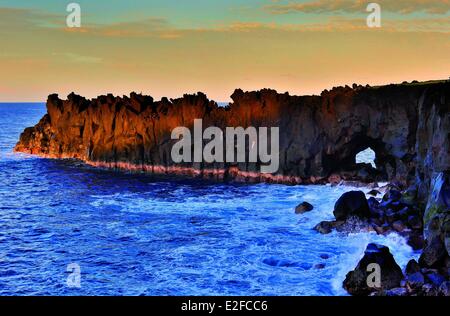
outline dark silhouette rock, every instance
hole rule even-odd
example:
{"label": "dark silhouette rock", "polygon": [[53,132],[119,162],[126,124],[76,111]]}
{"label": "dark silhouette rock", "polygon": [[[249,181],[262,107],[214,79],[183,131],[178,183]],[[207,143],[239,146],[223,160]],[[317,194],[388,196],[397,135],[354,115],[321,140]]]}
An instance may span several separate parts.
{"label": "dark silhouette rock", "polygon": [[314,227],[315,230],[322,234],[327,234],[331,233],[333,226],[333,222],[331,221],[322,221]]}
{"label": "dark silhouette rock", "polygon": [[409,245],[415,250],[420,250],[424,248],[424,239],[422,234],[420,233],[413,233],[408,236],[408,245]]}
{"label": "dark silhouette rock", "polygon": [[[392,255],[387,247],[376,244],[369,244],[367,247],[363,257],[359,262],[355,269],[347,274],[343,284],[344,288],[352,295],[368,295],[372,292],[377,291],[384,291],[399,287],[400,283],[403,278],[403,274],[401,269],[395,261]],[[369,287],[368,283],[368,279],[372,271],[371,270],[367,271],[370,264],[378,264],[381,272],[380,287]]]}
{"label": "dark silhouette rock", "polygon": [[408,275],[413,274],[421,271],[420,265],[418,264],[416,260],[412,259],[408,262],[408,263],[406,267],[405,272]]}
{"label": "dark silhouette rock", "polygon": [[302,202],[302,203],[298,205],[295,209],[295,213],[298,214],[302,214],[313,210],[314,206],[307,202]]}
{"label": "dark silhouette rock", "polygon": [[345,220],[350,217],[369,218],[370,214],[369,206],[366,198],[364,192],[360,191],[351,191],[345,193],[339,198],[335,204],[333,213],[337,221],[338,220]]}

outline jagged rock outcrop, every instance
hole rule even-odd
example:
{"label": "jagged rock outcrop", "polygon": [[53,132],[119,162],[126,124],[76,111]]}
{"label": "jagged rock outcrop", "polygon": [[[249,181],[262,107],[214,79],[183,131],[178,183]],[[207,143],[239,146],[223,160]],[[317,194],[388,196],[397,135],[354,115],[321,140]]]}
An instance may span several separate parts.
{"label": "jagged rock outcrop", "polygon": [[342,286],[352,295],[361,295],[365,296],[375,291],[384,291],[399,287],[400,283],[404,276],[401,269],[398,265],[387,247],[379,244],[369,244],[366,249],[363,257],[359,262],[355,269],[347,274]]}
{"label": "jagged rock outcrop", "polygon": [[[36,126],[25,130],[15,150],[48,157],[61,158],[77,158],[95,165],[153,172],[173,172],[217,178],[231,178],[244,181],[274,181],[300,183],[336,182],[342,179],[375,180],[380,177],[392,181],[411,183],[418,179],[427,195],[432,173],[450,169],[448,136],[449,132],[450,82],[429,84],[394,85],[372,88],[358,88],[341,87],[323,92],[321,96],[292,96],[271,90],[252,92],[235,91],[232,96],[233,102],[228,108],[220,107],[203,94],[187,95],[180,99],[155,101],[150,97],[133,93],[128,97],[101,96],[91,101],[71,93],[66,100],[60,100],[57,95],[50,95],[47,102],[48,112]],[[203,127],[216,126],[223,129],[228,126],[280,127],[280,168],[276,175],[259,175],[259,163],[241,163],[237,164],[217,163],[187,163],[175,164],[171,159],[171,148],[175,141],[170,136],[173,129],[179,126],[191,127],[195,118],[203,118]],[[357,165],[355,161],[356,154],[370,146],[376,153],[377,171],[364,164]]]}

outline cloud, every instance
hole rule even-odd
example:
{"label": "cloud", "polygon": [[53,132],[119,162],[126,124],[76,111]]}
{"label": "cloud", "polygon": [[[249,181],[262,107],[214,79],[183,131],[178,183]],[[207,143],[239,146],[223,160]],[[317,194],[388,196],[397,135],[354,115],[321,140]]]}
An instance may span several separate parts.
{"label": "cloud", "polygon": [[33,28],[38,27],[59,27],[64,25],[66,19],[62,19],[61,16],[39,11],[29,9],[25,9],[4,7],[0,7],[0,28],[9,32],[13,32],[16,30],[21,30]]}
{"label": "cloud", "polygon": [[74,53],[54,53],[51,55],[56,56],[62,56],[66,61],[74,63],[89,64],[98,64],[103,62],[103,59],[98,57],[82,55]]}
{"label": "cloud", "polygon": [[89,27],[95,32],[106,36],[123,37],[142,37],[149,36],[166,32],[172,29],[167,19],[163,18],[155,17],[151,17],[137,21],[127,22],[122,22],[106,25],[102,25]]}
{"label": "cloud", "polygon": [[[335,13],[339,12],[348,13],[364,13],[369,2],[364,0],[317,0],[308,2],[283,4],[277,3],[265,6],[264,9],[268,12],[274,14],[284,14],[297,12],[308,13]],[[447,14],[450,10],[450,0],[377,0],[376,3],[380,4],[383,11],[401,14],[408,14],[416,12],[424,12],[430,14]]]}

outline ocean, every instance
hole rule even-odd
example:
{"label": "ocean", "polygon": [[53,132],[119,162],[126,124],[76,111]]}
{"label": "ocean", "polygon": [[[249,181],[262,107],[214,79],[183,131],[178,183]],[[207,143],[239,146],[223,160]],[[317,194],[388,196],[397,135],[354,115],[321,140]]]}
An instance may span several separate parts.
{"label": "ocean", "polygon": [[[93,168],[72,160],[53,160],[13,153],[13,148],[24,128],[35,125],[46,112],[45,104],[4,104],[0,105],[0,258],[0,295],[290,295],[347,295],[342,286],[345,275],[356,266],[369,242],[378,242],[389,247],[399,265],[403,268],[409,260],[418,256],[399,235],[378,236],[374,233],[347,234],[335,232],[323,236],[312,229],[320,221],[333,219],[332,208],[341,194],[354,188],[343,186],[294,186],[259,184],[229,184],[118,172]],[[295,215],[294,207],[304,200],[314,205],[314,211],[301,215]],[[71,282],[75,265],[79,270],[79,283],[75,288]]]}

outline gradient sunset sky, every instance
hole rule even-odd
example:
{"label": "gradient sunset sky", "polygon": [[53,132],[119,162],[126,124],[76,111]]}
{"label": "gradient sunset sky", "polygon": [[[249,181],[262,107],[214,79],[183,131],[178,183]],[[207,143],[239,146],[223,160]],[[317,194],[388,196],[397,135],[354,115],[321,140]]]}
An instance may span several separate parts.
{"label": "gradient sunset sky", "polygon": [[[0,101],[45,101],[48,94],[57,93],[62,97],[73,91],[88,98],[107,93],[118,95],[128,94],[133,91],[149,94],[158,99],[163,96],[178,97],[185,93],[204,92],[215,101],[227,101],[235,88],[254,90],[267,87],[294,94],[318,94],[324,89],[335,86],[356,83],[373,85],[414,80],[447,79],[450,75],[450,0],[380,0],[376,1],[346,0],[299,0],[295,1],[257,0],[84,0],[72,1],[50,0],[0,0]],[[69,30],[66,25],[66,6],[71,2],[80,3],[82,11],[82,28]],[[382,28],[369,29],[366,24],[367,13],[365,9],[370,2],[380,3],[382,10]]]}

